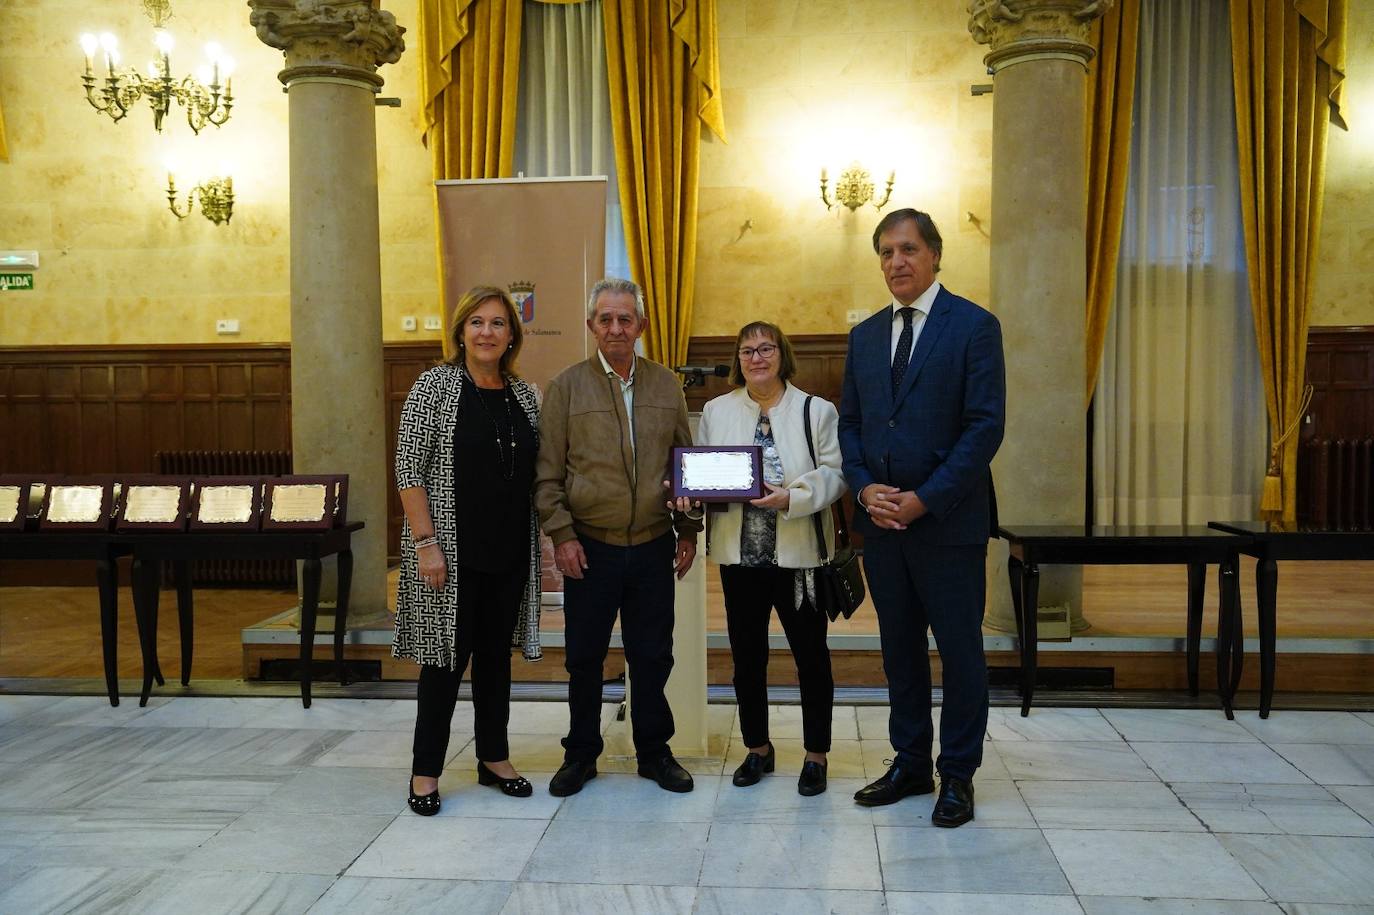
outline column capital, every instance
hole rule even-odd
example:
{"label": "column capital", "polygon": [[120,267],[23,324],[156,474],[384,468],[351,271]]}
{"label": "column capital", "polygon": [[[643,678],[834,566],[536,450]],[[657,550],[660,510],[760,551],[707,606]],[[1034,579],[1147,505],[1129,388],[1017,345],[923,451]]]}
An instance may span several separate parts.
{"label": "column capital", "polygon": [[357,84],[376,92],[384,81],[375,71],[383,64],[397,62],[405,48],[403,35],[406,30],[397,24],[392,13],[380,8],[380,0],[247,0],[251,10],[249,20],[262,43],[284,51],[286,66],[278,75],[285,85],[303,79],[319,79]]}
{"label": "column capital", "polygon": [[1106,12],[1115,0],[970,0],[967,9],[969,16],[969,30],[975,41],[991,47],[984,61],[994,72],[1016,63],[1038,59],[1059,59],[1075,61],[1085,66],[1094,53],[1090,38],[1091,22]]}

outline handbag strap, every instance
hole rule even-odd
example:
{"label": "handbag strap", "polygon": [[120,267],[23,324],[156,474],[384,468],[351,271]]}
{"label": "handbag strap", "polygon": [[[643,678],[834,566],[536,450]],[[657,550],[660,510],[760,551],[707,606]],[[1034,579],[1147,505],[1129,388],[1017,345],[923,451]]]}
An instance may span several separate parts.
{"label": "handbag strap", "polygon": [[[814,395],[807,395],[804,402],[803,415],[805,435],[809,454],[814,468],[819,469],[815,451],[810,419],[810,407]],[[843,513],[835,510],[837,505],[832,504],[830,508],[835,526],[837,548],[843,549],[849,546],[850,541],[844,522]],[[823,532],[823,527],[819,511],[812,514],[818,543],[819,554],[823,564],[828,562],[829,557]]]}

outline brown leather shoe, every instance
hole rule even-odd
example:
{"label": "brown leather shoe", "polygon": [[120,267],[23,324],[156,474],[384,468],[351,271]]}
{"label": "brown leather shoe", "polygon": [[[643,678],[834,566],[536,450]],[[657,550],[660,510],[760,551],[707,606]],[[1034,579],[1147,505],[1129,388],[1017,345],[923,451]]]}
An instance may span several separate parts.
{"label": "brown leather shoe", "polygon": [[974,819],[974,789],[971,782],[951,777],[942,777],[939,795],[932,814],[932,822],[935,826],[950,828],[959,826]]}

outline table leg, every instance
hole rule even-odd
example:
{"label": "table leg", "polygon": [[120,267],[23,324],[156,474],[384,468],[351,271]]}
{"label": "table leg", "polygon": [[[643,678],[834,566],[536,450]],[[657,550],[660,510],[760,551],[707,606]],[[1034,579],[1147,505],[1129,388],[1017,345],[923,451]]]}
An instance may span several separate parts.
{"label": "table leg", "polygon": [[312,659],[316,620],[321,579],[321,561],[315,557],[303,561],[302,578],[302,599],[300,615],[300,634],[301,696],[304,709],[311,707]]}
{"label": "table leg", "polygon": [[1039,573],[1038,564],[1025,561],[1022,576],[1022,627],[1021,650],[1022,678],[1022,702],[1021,717],[1027,717],[1032,702],[1037,669],[1038,635],[1038,585]]}
{"label": "table leg", "polygon": [[1258,625],[1260,644],[1260,674],[1261,682],[1259,714],[1261,718],[1267,718],[1271,709],[1275,672],[1277,565],[1274,560],[1266,558],[1258,562],[1256,568],[1256,588]]}
{"label": "table leg", "polygon": [[1243,663],[1243,634],[1239,612],[1239,601],[1235,560],[1226,560],[1219,567],[1220,593],[1217,644],[1216,649],[1218,690],[1225,714],[1228,719],[1234,719],[1233,702]]}
{"label": "table leg", "polygon": [[181,653],[181,684],[188,687],[192,665],[194,641],[194,616],[192,586],[189,560],[178,560],[173,563],[174,576],[176,584],[178,614],[180,629]]}
{"label": "table leg", "polygon": [[344,549],[337,555],[337,586],[336,609],[334,628],[334,657],[337,676],[341,686],[347,685],[346,674],[343,656],[343,647],[344,635],[346,631],[353,562],[352,549]]}
{"label": "table leg", "polygon": [[1023,622],[1022,593],[1023,562],[1014,555],[1010,555],[1008,561],[1008,572],[1010,583],[1018,645],[1024,640]]}
{"label": "table leg", "polygon": [[104,671],[110,705],[116,708],[119,704],[117,653],[117,603],[118,587],[116,563],[111,558],[97,562],[97,580],[99,600]]}
{"label": "table leg", "polygon": [[1199,696],[1199,677],[1200,647],[1205,589],[1206,563],[1189,563],[1187,568],[1188,578],[1186,636],[1188,690],[1193,697]]}
{"label": "table leg", "polygon": [[132,566],[131,576],[137,626],[143,661],[143,679],[139,706],[146,706],[158,665],[156,644],[157,636],[157,617],[161,572],[161,564],[158,560],[135,559]]}

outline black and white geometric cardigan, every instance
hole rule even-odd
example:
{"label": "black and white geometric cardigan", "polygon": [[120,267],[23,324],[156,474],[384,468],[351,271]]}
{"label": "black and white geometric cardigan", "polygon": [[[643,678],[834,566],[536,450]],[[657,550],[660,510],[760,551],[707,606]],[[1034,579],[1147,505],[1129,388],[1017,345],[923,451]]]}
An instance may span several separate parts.
{"label": "black and white geometric cardigan", "polygon": [[[453,669],[457,602],[457,522],[455,506],[455,459],[453,442],[464,372],[457,366],[443,363],[421,374],[407,396],[399,425],[395,463],[397,489],[421,486],[425,489],[434,526],[449,571],[443,589],[437,592],[421,582],[409,521],[403,523],[396,623],[391,654],[423,664]],[[525,660],[540,660],[539,622],[541,589],[537,516],[531,504],[529,575],[511,646],[522,650]],[[535,387],[508,375],[509,384],[538,439],[539,403]]]}

